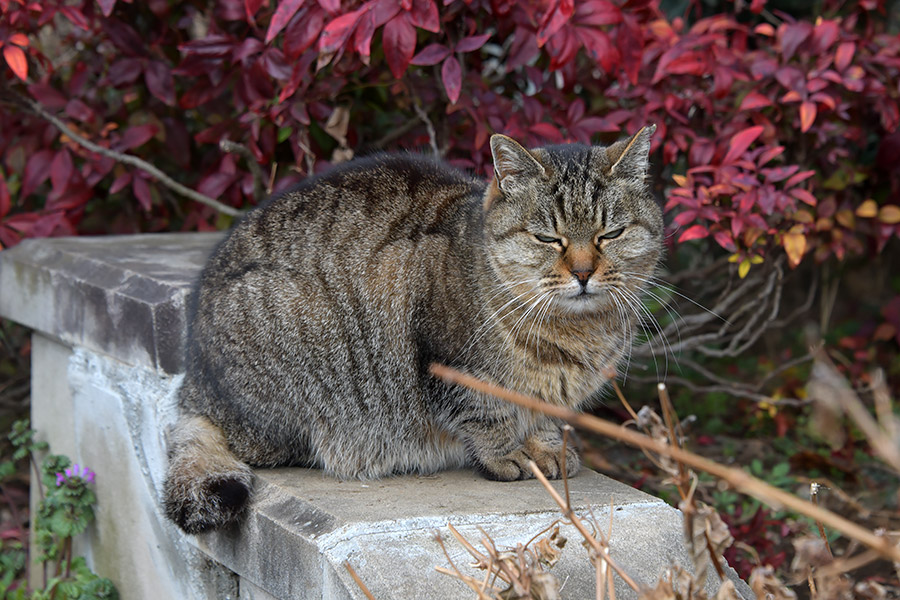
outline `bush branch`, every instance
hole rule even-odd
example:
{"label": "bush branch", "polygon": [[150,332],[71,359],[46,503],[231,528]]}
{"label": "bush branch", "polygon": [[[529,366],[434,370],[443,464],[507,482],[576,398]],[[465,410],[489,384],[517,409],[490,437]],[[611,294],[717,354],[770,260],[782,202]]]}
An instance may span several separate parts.
{"label": "bush branch", "polygon": [[233,208],[183,185],[170,177],[153,165],[133,155],[122,153],[99,145],[85,138],[74,131],[60,119],[49,112],[37,102],[25,97],[20,97],[20,100],[26,103],[31,112],[54,125],[60,132],[82,147],[94,153],[111,158],[118,162],[132,166],[141,170],[156,178],[159,182],[182,196],[210,207],[224,214],[236,217],[242,215],[243,211]]}

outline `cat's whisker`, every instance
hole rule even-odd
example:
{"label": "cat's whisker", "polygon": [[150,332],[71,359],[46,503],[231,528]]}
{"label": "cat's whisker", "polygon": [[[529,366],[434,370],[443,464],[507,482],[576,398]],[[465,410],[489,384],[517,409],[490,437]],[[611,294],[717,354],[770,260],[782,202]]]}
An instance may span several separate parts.
{"label": "cat's whisker", "polygon": [[505,293],[511,294],[511,298],[508,300],[488,317],[484,321],[471,335],[463,347],[454,358],[459,358],[463,356],[479,341],[487,334],[491,327],[495,325],[507,315],[501,315],[501,312],[509,306],[517,302],[525,303],[525,301],[512,290],[515,286],[527,283],[539,283],[539,278],[533,277],[514,282],[500,282],[499,289],[484,301],[484,306],[489,306],[491,301]]}
{"label": "cat's whisker", "polygon": [[526,347],[529,345],[532,333],[537,324],[537,330],[535,346],[536,355],[539,363],[540,361],[541,331],[543,321],[549,313],[549,309],[556,297],[554,294],[549,294],[543,302],[542,306],[533,320],[525,343]]}
{"label": "cat's whisker", "polygon": [[724,323],[732,325],[726,318],[682,293],[674,286],[655,276],[632,272],[623,272],[622,274],[631,277],[649,285],[659,287],[689,302],[709,314],[714,316],[719,319]]}
{"label": "cat's whisker", "polygon": [[623,337],[623,342],[626,352],[624,357],[625,363],[623,374],[623,384],[627,379],[628,369],[629,371],[634,339],[634,334],[630,326],[627,314],[621,300],[614,294],[611,293],[607,295],[614,303],[616,307],[618,316],[620,320]]}
{"label": "cat's whisker", "polygon": [[[663,346],[663,356],[665,360],[664,367],[664,373],[663,380],[668,375],[668,357],[671,353],[674,359],[675,357],[664,331],[662,329],[657,320],[636,294],[623,286],[615,288],[622,293],[623,297],[628,300],[633,309],[636,307],[635,313],[639,316],[643,315],[657,333],[657,336],[651,335],[647,329],[643,317],[641,320],[641,326],[648,335],[648,343],[652,344],[652,338],[657,337],[660,339]],[[658,371],[658,365],[654,356],[654,362]]]}

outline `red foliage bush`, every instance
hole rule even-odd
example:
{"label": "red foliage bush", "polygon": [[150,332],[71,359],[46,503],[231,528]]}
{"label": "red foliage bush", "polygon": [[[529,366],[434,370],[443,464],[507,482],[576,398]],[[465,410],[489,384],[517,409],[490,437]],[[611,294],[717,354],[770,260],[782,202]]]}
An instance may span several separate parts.
{"label": "red foliage bush", "polygon": [[681,18],[668,19],[654,0],[442,0],[282,0],[272,7],[261,0],[166,2],[0,0],[0,74],[5,109],[0,118],[0,245],[11,246],[24,236],[211,228],[228,224],[213,208],[180,199],[146,172],[86,150],[22,105],[24,95],[61,117],[73,130],[105,148],[136,154],[198,191],[237,208],[257,202],[248,157],[224,152],[216,145],[224,138],[244,145],[282,187],[348,152],[388,147],[435,148],[456,164],[482,173],[491,170],[486,139],[499,130],[532,145],[560,141],[607,142],[652,121],[660,126],[654,142],[678,242],[708,237],[731,254],[742,275],[775,247],[783,247],[793,266],[810,253],[818,260],[879,249],[900,231],[900,89],[900,36],[886,33],[884,0],[867,0],[846,8],[829,1],[815,23],[763,10],[765,2],[756,0],[740,14],[715,14],[688,24]]}

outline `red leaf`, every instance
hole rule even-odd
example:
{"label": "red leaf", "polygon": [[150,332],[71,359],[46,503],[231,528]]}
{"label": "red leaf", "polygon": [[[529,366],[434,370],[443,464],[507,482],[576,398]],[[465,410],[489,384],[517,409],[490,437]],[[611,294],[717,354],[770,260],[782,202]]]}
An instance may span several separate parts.
{"label": "red leaf", "polygon": [[26,55],[24,51],[16,45],[6,44],[3,48],[3,54],[6,61],[10,68],[17,77],[23,81],[27,81],[28,71],[28,65]]}
{"label": "red leaf", "polygon": [[575,30],[576,35],[588,53],[595,61],[599,61],[602,68],[608,73],[612,72],[621,60],[619,52],[613,45],[611,40],[605,32],[591,28],[583,27],[577,27]]}
{"label": "red leaf", "polygon": [[816,53],[823,53],[827,51],[839,36],[840,30],[836,21],[830,20],[819,20],[813,31],[812,38],[813,46],[812,50]]}
{"label": "red leaf", "polygon": [[784,186],[786,189],[796,185],[814,175],[815,175],[816,171],[814,170],[805,170],[797,173],[791,176],[786,182]]}
{"label": "red leaf", "polygon": [[117,193],[126,187],[132,181],[132,176],[130,172],[125,172],[119,176],[115,179],[110,187],[109,193],[113,194]]}
{"label": "red leaf", "polygon": [[312,46],[315,42],[322,30],[327,14],[316,4],[301,17],[290,23],[284,34],[284,52],[288,59],[295,59]]}
{"label": "red leaf", "polygon": [[806,190],[802,188],[796,188],[789,191],[790,195],[811,206],[816,206],[817,202],[816,198],[813,194]]}
{"label": "red leaf", "polygon": [[739,108],[740,111],[747,110],[752,110],[770,106],[772,105],[772,101],[767,97],[755,91],[750,91],[744,98]]}
{"label": "red leaf", "polygon": [[782,146],[776,146],[766,150],[761,154],[757,160],[757,164],[760,166],[765,165],[776,157],[784,153],[786,147]]}
{"label": "red leaf", "polygon": [[109,18],[102,21],[103,30],[116,47],[126,56],[147,56],[147,45],[141,36],[130,26],[114,18]]}
{"label": "red leaf", "polygon": [[537,38],[538,46],[542,46],[557,32],[568,22],[574,13],[574,0],[554,0],[552,10],[548,11],[542,20],[538,31]]}
{"label": "red leaf", "polygon": [[58,195],[63,192],[72,175],[73,167],[72,157],[67,149],[63,147],[55,156],[50,166],[50,176],[53,193]]}
{"label": "red leaf", "polygon": [[289,22],[305,0],[280,0],[268,27],[264,43],[269,44],[272,40]]}
{"label": "red leaf", "polygon": [[362,16],[367,13],[364,8],[361,8],[337,17],[329,22],[323,30],[319,42],[318,49],[320,54],[325,55],[324,63],[320,60],[320,66],[329,62],[332,55],[336,53],[346,42],[353,32]]}
{"label": "red leaf", "polygon": [[150,189],[146,179],[140,176],[133,177],[132,188],[141,206],[144,210],[149,212],[151,210],[152,202],[152,197]]}
{"label": "red leaf", "polygon": [[[410,13],[414,25],[432,33],[436,33],[440,31],[440,22],[438,10],[434,0],[414,0]],[[457,47],[457,51],[461,51]]]}
{"label": "red leaf", "polygon": [[46,84],[39,83],[28,86],[28,90],[31,95],[46,108],[57,110],[64,108],[67,103],[66,97],[56,89],[51,86]]}
{"label": "red leaf", "polygon": [[558,128],[551,124],[544,122],[533,124],[528,128],[530,132],[543,138],[555,142],[559,142],[563,140],[563,137]]}
{"label": "red leaf", "polygon": [[116,145],[116,149],[121,150],[127,150],[138,147],[149,141],[156,135],[157,129],[156,125],[150,124],[145,124],[128,128],[123,135],[121,139]]}
{"label": "red leaf", "polygon": [[811,127],[815,120],[817,112],[817,107],[814,102],[804,101],[800,106],[800,110],[801,132],[807,132]]}
{"label": "red leaf", "polygon": [[463,53],[477,50],[481,48],[492,35],[488,33],[486,34],[468,36],[458,41],[455,47],[455,51]]}
{"label": "red leaf", "polygon": [[50,171],[50,165],[55,155],[54,151],[47,149],[43,149],[31,155],[26,163],[22,185],[18,196],[23,199],[27,197],[32,193],[49,177]]}
{"label": "red leaf", "polygon": [[143,62],[141,59],[132,57],[125,57],[114,62],[109,68],[107,79],[111,86],[118,87],[134,83],[141,74],[143,70]]}
{"label": "red leaf", "polygon": [[622,21],[621,9],[610,1],[606,0],[583,0],[577,3],[575,10],[575,20],[579,26],[594,26],[611,25],[616,24]]}
{"label": "red leaf", "polygon": [[705,226],[697,224],[699,225],[694,225],[686,230],[679,236],[678,241],[680,243],[697,239],[701,239],[706,237],[710,234],[708,230]]}
{"label": "red leaf", "polygon": [[9,212],[11,208],[11,196],[4,178],[0,177],[0,219],[3,219]]}
{"label": "red leaf", "polygon": [[449,48],[442,44],[433,43],[424,48],[411,59],[410,63],[419,66],[428,66],[437,64],[449,56],[451,52]]}
{"label": "red leaf", "polygon": [[164,103],[169,106],[175,106],[174,78],[166,63],[154,60],[147,63],[144,72],[145,81],[151,94]]}
{"label": "red leaf", "polygon": [[108,18],[111,15],[116,3],[116,0],[98,0],[102,12],[104,16]]}
{"label": "red leaf", "polygon": [[850,64],[854,56],[856,47],[855,43],[851,41],[840,43],[836,51],[834,60],[835,68],[839,71],[844,71]]}
{"label": "red leaf", "polygon": [[778,39],[784,60],[787,61],[793,56],[797,49],[810,35],[813,31],[813,26],[807,22],[802,21],[796,23],[783,25],[779,27],[778,34]]}
{"label": "red leaf", "polygon": [[337,14],[340,10],[340,0],[318,0],[318,4],[326,11],[331,14]]}
{"label": "red leaf", "polygon": [[81,11],[72,6],[63,6],[58,10],[63,14],[75,25],[85,31],[90,31],[90,24],[87,19]]}
{"label": "red leaf", "polygon": [[715,241],[723,248],[731,252],[736,252],[737,249],[731,233],[724,230],[719,230],[713,234]]}
{"label": "red leaf", "polygon": [[253,18],[254,16],[265,2],[265,0],[244,0],[245,13],[247,22],[253,22]]}
{"label": "red leaf", "polygon": [[263,51],[265,46],[261,41],[253,37],[248,37],[242,42],[233,46],[231,53],[231,59],[235,62],[240,62]]}
{"label": "red leaf", "polygon": [[238,176],[234,173],[220,172],[210,174],[202,179],[197,188],[197,191],[210,197],[215,198],[220,198],[232,183],[234,183]]}
{"label": "red leaf", "polygon": [[461,68],[457,59],[451,55],[443,63],[441,69],[441,76],[447,95],[453,105],[458,101],[460,95],[462,82],[461,79]]}
{"label": "red leaf", "polygon": [[722,162],[723,165],[731,164],[741,157],[750,145],[760,136],[764,129],[764,126],[753,126],[743,130],[732,137],[729,143],[729,148],[727,153]]}
{"label": "red leaf", "polygon": [[[383,46],[387,63],[394,77],[399,80],[405,72],[415,52],[416,38],[416,33],[408,13],[401,13],[386,24],[383,31]],[[445,78],[445,88],[447,83]]]}

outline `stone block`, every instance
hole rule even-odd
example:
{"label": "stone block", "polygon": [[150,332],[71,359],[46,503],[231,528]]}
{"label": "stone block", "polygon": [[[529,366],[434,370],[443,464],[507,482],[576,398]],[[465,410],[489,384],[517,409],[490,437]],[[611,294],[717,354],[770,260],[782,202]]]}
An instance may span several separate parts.
{"label": "stone block", "polygon": [[221,234],[196,233],[42,239],[25,241],[0,255],[0,314],[68,344],[106,353],[130,364],[150,367],[166,373],[177,373],[183,370],[187,302],[191,286]]}

